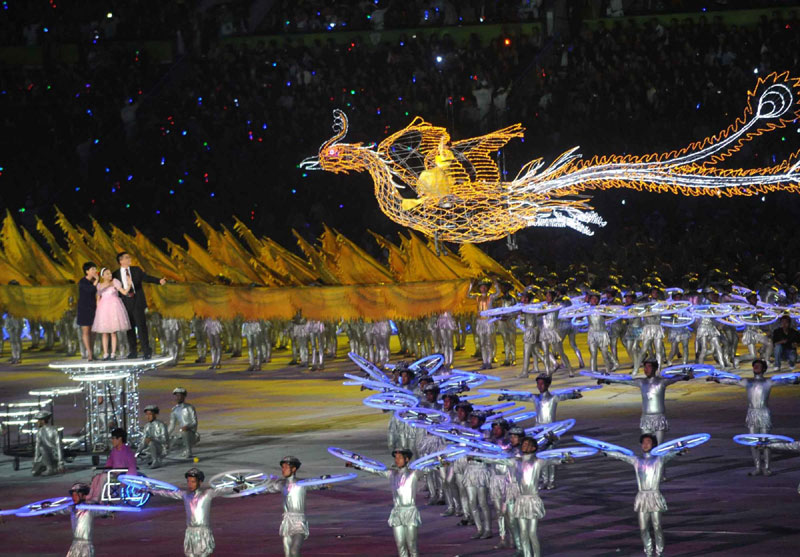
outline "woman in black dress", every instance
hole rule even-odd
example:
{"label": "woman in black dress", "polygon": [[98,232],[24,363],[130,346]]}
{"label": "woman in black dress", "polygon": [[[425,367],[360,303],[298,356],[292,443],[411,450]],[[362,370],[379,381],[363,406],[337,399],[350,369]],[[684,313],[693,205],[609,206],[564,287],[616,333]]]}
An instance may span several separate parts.
{"label": "woman in black dress", "polygon": [[82,341],[88,361],[93,361],[93,350],[91,334],[91,328],[94,321],[96,309],[96,285],[98,281],[98,272],[96,264],[90,261],[83,264],[83,269],[85,276],[78,281],[79,291],[77,314],[77,322],[81,329]]}

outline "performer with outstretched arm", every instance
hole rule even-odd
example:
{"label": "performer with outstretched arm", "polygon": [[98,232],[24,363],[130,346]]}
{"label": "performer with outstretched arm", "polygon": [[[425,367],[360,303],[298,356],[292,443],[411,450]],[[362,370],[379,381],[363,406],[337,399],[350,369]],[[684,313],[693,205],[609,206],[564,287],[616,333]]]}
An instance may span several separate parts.
{"label": "performer with outstretched arm", "polygon": [[[796,384],[800,383],[800,377],[787,377],[783,379],[776,380],[764,377],[768,366],[765,360],[757,359],[752,362],[753,378],[749,379],[730,377],[708,377],[707,380],[723,384],[745,387],[748,401],[746,425],[750,433],[769,433],[772,427],[771,414],[768,403],[772,387],[781,385]],[[770,469],[770,451],[772,445],[751,446],[751,451],[755,469],[748,474],[752,476],[759,475],[768,476],[772,473]]]}
{"label": "performer with outstretched arm", "polygon": [[668,386],[678,382],[693,379],[694,375],[690,368],[686,374],[669,377],[657,376],[658,364],[656,360],[647,360],[644,364],[645,378],[615,377],[611,375],[603,379],[598,379],[598,383],[604,383],[608,384],[615,383],[629,385],[640,388],[642,399],[642,416],[640,422],[641,433],[652,433],[660,444],[663,440],[664,432],[668,430],[669,426],[665,413],[665,393]]}

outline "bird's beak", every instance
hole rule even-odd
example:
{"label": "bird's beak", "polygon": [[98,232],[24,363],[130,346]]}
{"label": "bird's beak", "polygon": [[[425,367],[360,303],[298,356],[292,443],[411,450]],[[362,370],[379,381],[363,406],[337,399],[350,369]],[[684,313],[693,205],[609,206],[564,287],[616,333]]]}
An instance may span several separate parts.
{"label": "bird's beak", "polygon": [[297,167],[303,170],[322,170],[320,165],[320,161],[318,156],[312,156],[314,157],[309,157],[303,160]]}

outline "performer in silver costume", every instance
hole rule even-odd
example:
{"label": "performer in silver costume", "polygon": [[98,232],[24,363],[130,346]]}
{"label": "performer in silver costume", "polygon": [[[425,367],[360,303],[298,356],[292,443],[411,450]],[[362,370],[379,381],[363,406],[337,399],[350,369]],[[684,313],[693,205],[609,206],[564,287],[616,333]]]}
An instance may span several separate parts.
{"label": "performer in silver costume", "polygon": [[500,288],[496,280],[492,283],[494,288],[494,292],[490,294],[489,291],[490,283],[488,279],[482,279],[479,284],[479,293],[473,293],[474,281],[470,283],[469,297],[476,298],[478,315],[475,330],[479,340],[480,351],[483,364],[481,369],[492,369],[492,362],[494,355],[494,324],[489,318],[480,316],[480,312],[487,310],[492,308],[494,301],[500,294]]}
{"label": "performer in silver costume", "polygon": [[[773,353],[773,346],[771,336],[759,326],[755,325],[747,325],[742,336],[742,342],[748,349],[748,354],[734,359],[735,368],[740,362],[753,361],[759,359],[763,359]],[[753,306],[754,311],[758,308],[758,295],[754,292],[749,292],[746,297],[747,302]],[[757,344],[761,347],[757,351]]]}
{"label": "performer in silver costume", "polygon": [[[516,314],[506,314],[499,317],[496,327],[498,332],[503,340],[504,350],[504,366],[516,365]],[[506,281],[500,284],[502,294],[495,301],[497,307],[511,307],[517,305],[517,300],[511,295],[512,285]]]}
{"label": "performer in silver costume", "polygon": [[43,475],[45,476],[54,475],[58,473],[63,473],[65,468],[64,458],[60,435],[56,427],[49,424],[52,417],[51,413],[47,411],[41,411],[35,417],[37,420],[37,430],[35,438],[35,451],[32,466],[32,476],[38,476]]}
{"label": "performer in silver costume", "polygon": [[[463,477],[463,484],[466,488],[467,499],[469,507],[469,515],[473,520],[477,530],[471,539],[487,539],[492,537],[491,526],[491,513],[489,505],[489,485],[492,474],[488,466],[484,462],[466,459],[466,465]],[[469,427],[479,432],[481,427],[486,422],[486,415],[481,412],[473,412],[469,415],[468,422]]]}
{"label": "performer in silver costume", "polygon": [[370,324],[372,331],[372,344],[374,347],[376,359],[374,361],[377,365],[382,367],[389,362],[390,356],[390,349],[389,345],[391,336],[391,326],[388,320],[382,320]]}
{"label": "performer in silver costume", "polygon": [[[559,402],[567,400],[579,399],[583,397],[579,390],[575,390],[554,395],[548,390],[552,382],[552,377],[544,375],[540,375],[536,379],[537,388],[540,394],[522,395],[500,395],[497,400],[533,401],[536,409],[536,425],[550,424],[556,421],[556,411]],[[555,488],[555,466],[547,466],[543,473],[543,488],[549,490]],[[555,446],[555,441],[550,445]]]}
{"label": "performer in silver costume", "polygon": [[[671,347],[667,362],[672,362],[674,357],[677,356],[680,350],[683,365],[687,365],[689,358],[689,341],[691,334],[688,325],[679,327],[670,327],[667,333],[667,338]],[[674,301],[683,301],[683,294],[679,292],[674,292],[671,299]]]}
{"label": "performer in silver costume", "polygon": [[223,329],[221,322],[217,319],[213,318],[205,318],[203,322],[203,329],[208,340],[211,356],[211,364],[208,369],[212,370],[221,368],[221,359],[222,349],[221,336]]}
{"label": "performer in silver costume", "polygon": [[[571,319],[559,319],[557,327],[561,339],[562,351],[564,341],[568,340],[577,360],[579,369],[585,367],[583,356],[577,344],[577,330],[573,325]],[[561,303],[566,307],[571,306],[572,303],[568,296],[561,296]]]}
{"label": "performer in silver costume", "polygon": [[658,445],[657,439],[650,433],[641,434],[640,441],[643,453],[642,457],[632,456],[612,451],[602,451],[607,456],[631,464],[635,469],[638,486],[638,491],[633,508],[637,512],[641,537],[643,542],[645,555],[649,557],[663,555],[665,545],[661,521],[661,513],[668,509],[664,498],[660,491],[660,484],[664,475],[664,465],[670,460],[684,451],[679,451],[668,453],[662,456],[654,456],[649,452]]}
{"label": "performer in silver costume", "polygon": [[[447,508],[440,516],[463,516],[463,509],[461,496],[454,466],[440,467],[439,471],[442,481],[442,488]],[[458,395],[451,393],[442,396],[442,411],[449,415],[451,423],[460,423],[457,408],[460,404]],[[463,416],[469,415],[465,409]],[[471,412],[471,407],[466,403],[469,408],[469,412]]]}
{"label": "performer in silver costume", "polygon": [[204,326],[204,320],[196,314],[192,319],[191,324],[191,328],[195,338],[196,348],[198,356],[194,363],[205,363],[208,351],[208,338]]}
{"label": "performer in silver costume", "polygon": [[183,500],[186,513],[186,528],[184,540],[184,553],[186,557],[206,557],[212,554],[215,548],[215,542],[211,528],[211,505],[213,498],[221,495],[230,489],[226,487],[214,488],[202,488],[202,483],[206,477],[202,471],[194,467],[187,471],[184,475],[187,481],[187,489],[174,491],[151,489],[152,494],[168,498]]}
{"label": "performer in silver costume", "polygon": [[[544,349],[544,356],[545,374],[552,375],[555,370],[552,359],[556,354],[561,358],[561,365],[566,366],[570,374],[573,375],[573,369],[563,347],[562,337],[559,332],[559,326],[558,311],[552,311],[543,314],[539,336],[539,339]],[[556,293],[553,289],[545,293],[545,301],[549,304],[555,303],[556,297]]]}
{"label": "performer in silver costume", "polygon": [[[399,418],[396,412],[391,412],[390,422],[388,428],[388,435],[387,444],[389,449],[392,450],[398,446],[409,447],[414,447],[416,443],[416,438],[417,434],[416,429]],[[406,367],[406,362],[400,362],[394,370],[398,375],[398,381],[399,385],[408,389],[413,389],[412,385],[414,378],[414,372]]]}
{"label": "performer in silver costume", "polygon": [[629,380],[610,376],[606,379],[601,379],[597,382],[609,384],[616,383],[638,387],[641,391],[642,401],[642,416],[640,422],[640,432],[654,435],[658,443],[662,443],[664,432],[670,428],[665,413],[665,393],[668,386],[681,381],[692,380],[694,376],[691,368],[685,375],[677,375],[669,378],[656,375],[658,368],[658,363],[654,360],[649,360],[644,363],[645,378],[633,378]]}
{"label": "performer in silver costume", "polygon": [[[641,350],[641,338],[643,327],[642,319],[638,317],[621,320],[625,322],[625,330],[622,336],[622,341],[628,355],[632,363],[632,375],[636,375],[639,371],[643,355],[643,350]],[[636,293],[633,291],[627,291],[624,295],[623,300],[626,308],[633,306],[636,301]]]}
{"label": "performer in silver costume", "polygon": [[83,483],[74,483],[70,489],[69,493],[74,504],[68,509],[61,512],[70,514],[73,537],[72,543],[66,557],[94,557],[95,553],[93,543],[93,525],[94,513],[98,511],[84,510],[77,510],[76,506],[87,502],[87,497],[90,491],[90,485]]}
{"label": "performer in silver costume", "polygon": [[[166,355],[172,359],[167,365],[173,365],[177,364],[179,357],[179,342],[180,324],[177,318],[164,318],[162,322],[163,335],[162,340],[162,344],[166,351]],[[165,352],[162,349],[162,354]]]}
{"label": "performer in silver costume", "polygon": [[247,344],[249,365],[246,371],[261,371],[262,362],[261,345],[260,337],[261,333],[261,324],[256,320],[243,322],[242,331]]}
{"label": "performer in silver costume", "polygon": [[391,485],[394,505],[388,520],[389,525],[392,529],[399,557],[415,557],[419,555],[417,547],[418,528],[421,523],[421,518],[415,502],[418,481],[420,471],[408,469],[408,464],[411,459],[412,454],[410,450],[405,448],[396,448],[392,452],[396,465],[389,470],[374,470],[360,467],[348,462],[346,466],[384,477],[389,478]]}
{"label": "performer in silver costume", "polygon": [[[549,463],[547,460],[536,457],[536,453],[539,448],[537,441],[531,437],[524,437],[521,444],[521,456],[504,459],[496,459],[514,466],[514,490],[518,494],[513,502],[512,517],[517,521],[519,529],[519,539],[522,555],[526,557],[540,557],[541,553],[538,537],[538,520],[545,516],[545,509],[539,494],[539,484],[541,473]],[[555,460],[555,465],[563,462]]]}
{"label": "performer in silver costume", "polygon": [[309,536],[309,529],[305,514],[305,498],[307,490],[327,489],[327,486],[318,486],[306,487],[297,484],[296,474],[302,464],[296,456],[285,456],[280,462],[282,478],[269,480],[265,493],[277,493],[282,492],[284,497],[283,512],[279,533],[282,538],[285,557],[300,557],[300,551],[302,544]]}
{"label": "performer in silver costume", "polygon": [[308,345],[308,338],[307,321],[302,315],[301,310],[298,310],[290,324],[290,333],[292,344],[292,359],[288,364],[295,364],[301,367],[307,367],[309,356]]}
{"label": "performer in silver costume", "polygon": [[[772,427],[771,414],[768,402],[772,387],[800,383],[800,379],[788,379],[784,381],[775,381],[764,376],[768,366],[765,360],[753,360],[752,365],[754,377],[750,379],[740,379],[708,377],[707,381],[743,387],[746,389],[748,404],[746,420],[746,425],[750,433],[769,433]],[[751,447],[751,453],[755,469],[748,474],[752,476],[763,475],[768,476],[772,474],[770,467],[770,446],[760,445]]]}
{"label": "performer in silver costume", "polygon": [[199,441],[200,437],[197,431],[198,422],[196,411],[193,405],[185,402],[188,393],[186,389],[181,387],[177,387],[172,391],[177,403],[172,409],[169,426],[169,434],[171,445],[182,444],[184,448],[181,458],[192,458],[192,449]]}
{"label": "performer in silver costume", "polygon": [[[696,363],[703,363],[709,352],[712,352],[720,365],[724,367],[731,367],[731,362],[728,361],[723,350],[721,339],[721,334],[717,326],[716,320],[710,317],[701,317],[696,329]],[[714,292],[709,290],[707,295],[714,297]]]}
{"label": "performer in silver costume", "polygon": [[444,357],[444,366],[452,369],[454,357],[454,334],[457,329],[456,321],[453,316],[448,310],[438,315],[435,330],[435,342],[437,352],[442,353]]}
{"label": "performer in silver costume", "polygon": [[155,405],[149,405],[144,408],[147,422],[142,431],[142,439],[136,456],[145,455],[150,461],[149,468],[153,469],[158,468],[162,465],[162,459],[166,456],[169,444],[169,436],[166,424],[158,419],[159,407]]}
{"label": "performer in silver costume", "polygon": [[[661,312],[654,312],[652,311],[645,315],[642,320],[643,326],[640,341],[643,354],[647,354],[658,362],[659,367],[663,366],[663,362],[666,355],[663,340],[665,336],[663,328],[661,324]],[[664,296],[662,291],[657,288],[651,289],[650,300],[655,302],[663,300]]]}
{"label": "performer in silver costume", "polygon": [[308,320],[306,327],[311,349],[310,360],[311,370],[315,371],[324,369],[324,338],[325,326],[321,321],[313,320]]}
{"label": "performer in silver costume", "polygon": [[21,318],[9,314],[6,315],[5,322],[5,327],[9,337],[11,357],[8,363],[15,364],[21,363],[22,345],[21,337],[24,323]]}
{"label": "performer in silver costume", "polygon": [[[782,450],[787,451],[800,452],[800,441],[795,441],[793,442],[771,442],[768,444],[768,448],[774,450]],[[800,493],[800,485],[798,485],[798,493]]]}
{"label": "performer in silver costume", "polygon": [[[519,495],[518,486],[513,477],[516,466],[506,462],[493,462],[491,465],[493,469],[493,474],[490,480],[490,496],[496,513],[500,540],[494,548],[499,549],[515,547],[521,550],[518,522],[513,516],[514,502]],[[504,420],[493,423],[493,436],[490,440],[502,446],[510,456],[517,456],[521,454],[521,442],[525,434],[523,428],[516,426],[512,427],[500,438],[498,429],[503,430],[503,421],[507,429],[508,423]]]}
{"label": "performer in silver costume", "polygon": [[[591,371],[597,371],[598,367],[598,350],[602,351],[606,367],[610,373],[618,367],[618,363],[609,350],[610,344],[610,340],[606,325],[606,318],[593,310],[587,317],[589,325],[587,337],[587,342],[590,352],[590,367]],[[595,307],[599,304],[600,296],[597,292],[591,292],[588,297],[590,306]],[[572,370],[569,376],[573,376]]]}
{"label": "performer in silver costume", "polygon": [[[545,363],[544,356],[538,351],[539,335],[539,315],[527,313],[522,313],[517,317],[516,324],[523,332],[523,353],[522,370],[518,377],[526,379],[529,375],[529,368],[532,360],[533,366],[533,372],[539,375],[539,359],[547,367]],[[530,304],[532,300],[532,295],[529,291],[525,291],[521,294],[520,301],[521,304]]]}
{"label": "performer in silver costume", "polygon": [[[446,439],[431,434],[423,428],[415,428],[416,432],[415,448],[420,457],[445,449],[447,445]],[[425,470],[425,479],[429,494],[428,505],[435,505],[444,504],[443,470],[440,468]],[[422,390],[425,398],[418,404],[418,408],[429,408],[441,411],[442,405],[438,401],[440,388],[431,382],[425,385]],[[427,377],[420,378],[420,385],[426,379],[432,381]]]}

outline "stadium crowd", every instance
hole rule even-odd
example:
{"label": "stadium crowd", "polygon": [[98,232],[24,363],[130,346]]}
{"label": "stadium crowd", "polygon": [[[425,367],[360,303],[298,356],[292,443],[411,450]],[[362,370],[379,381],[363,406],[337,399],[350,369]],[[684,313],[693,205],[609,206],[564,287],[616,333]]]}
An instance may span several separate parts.
{"label": "stadium crowd", "polygon": [[[303,40],[297,35],[225,39],[246,30],[246,24],[225,27],[226,22],[247,20],[249,3],[231,2],[198,15],[194,2],[148,3],[146,9],[125,2],[90,2],[61,11],[48,33],[42,32],[49,20],[34,11],[47,3],[34,3],[13,22],[16,35],[3,33],[7,43],[27,44],[21,20],[39,24],[35,45],[73,40],[79,45],[76,63],[65,63],[46,47],[43,66],[14,66],[2,68],[3,181],[16,187],[0,189],[0,204],[30,220],[57,205],[68,215],[92,214],[99,220],[172,237],[193,229],[192,209],[211,222],[225,221],[232,213],[244,218],[257,230],[289,244],[291,226],[312,237],[325,222],[353,235],[368,228],[387,234],[394,226],[377,209],[367,177],[304,174],[295,166],[330,136],[331,110],[338,107],[350,114],[352,140],[376,142],[408,124],[415,115],[447,128],[455,139],[475,136],[520,120],[527,128],[526,139],[506,148],[498,159],[511,178],[526,161],[541,156],[549,160],[576,144],[584,155],[655,152],[682,146],[723,129],[743,113],[747,92],[761,75],[797,67],[800,38],[796,14],[766,16],[752,26],[726,24],[715,12],[698,19],[607,19],[550,36],[540,26],[512,27],[489,39],[456,33],[443,13],[434,32],[405,34],[396,40],[376,42],[369,32],[345,42],[332,33]],[[555,266],[565,257],[649,266],[668,264],[680,276],[685,269],[706,266],[743,267],[771,260],[793,274],[795,262],[762,225],[766,217],[789,222],[797,213],[780,195],[744,200],[701,200],[621,192],[597,194],[595,204],[611,223],[590,240],[571,232],[530,230],[519,235],[520,251],[507,256]],[[362,2],[344,11],[336,2],[277,2],[257,30],[274,33],[287,13],[336,13],[346,22],[385,8],[386,27],[417,27],[424,9],[448,8],[449,2]],[[768,166],[796,150],[797,129],[770,133],[744,149],[732,163],[745,167]],[[473,7],[491,22],[541,18],[520,11],[528,2],[459,2],[460,13]],[[174,64],[158,64],[143,46],[143,38],[176,40]],[[682,8],[682,3],[652,3],[654,12]],[[710,251],[710,241],[723,230],[734,231]],[[760,6],[783,6],[786,2],[759,2]],[[646,9],[641,1],[627,10]]]}

